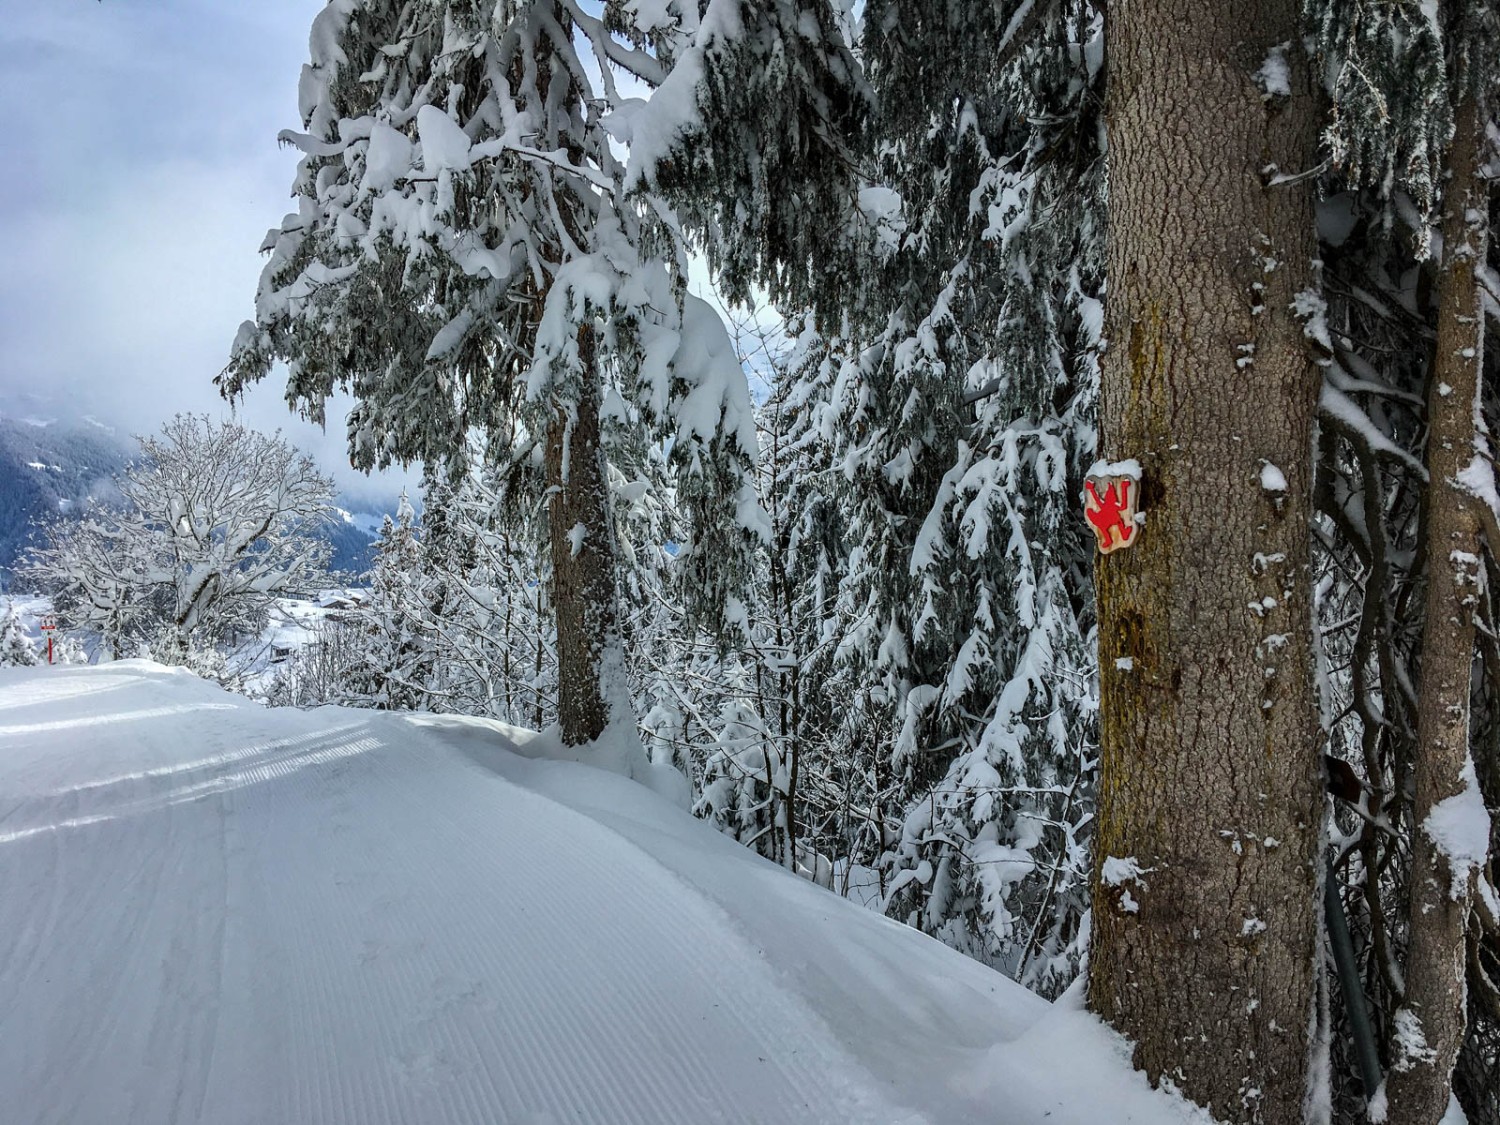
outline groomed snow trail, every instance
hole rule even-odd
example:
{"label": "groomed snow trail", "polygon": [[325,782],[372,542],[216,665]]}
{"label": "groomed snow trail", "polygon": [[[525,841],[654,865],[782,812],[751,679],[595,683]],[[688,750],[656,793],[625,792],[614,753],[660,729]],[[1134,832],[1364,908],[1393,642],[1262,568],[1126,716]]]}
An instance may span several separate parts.
{"label": "groomed snow trail", "polygon": [[[1081,1014],[1056,1011],[998,976],[918,934],[848,904],[761,861],[634,783],[585,766],[523,758],[525,735],[489,725],[327,708],[313,712],[266,710],[184,674],[135,662],[0,674],[0,1119],[11,1125],[414,1123],[655,1125],[1189,1120],[1181,1105],[1145,1089]],[[1051,1052],[1063,1048],[1070,1078],[1045,1081]],[[1102,1091],[1075,1080],[1080,1057]]]}

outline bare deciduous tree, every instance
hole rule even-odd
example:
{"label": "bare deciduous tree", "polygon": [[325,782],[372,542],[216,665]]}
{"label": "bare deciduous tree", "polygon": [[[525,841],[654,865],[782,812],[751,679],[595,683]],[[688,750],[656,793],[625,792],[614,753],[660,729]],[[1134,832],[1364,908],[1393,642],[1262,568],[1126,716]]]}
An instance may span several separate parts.
{"label": "bare deciduous tree", "polygon": [[276,435],[264,435],[234,423],[215,424],[206,417],[178,415],[156,436],[140,438],[142,457],[115,480],[125,506],[117,509],[95,504],[78,521],[59,516],[44,528],[45,545],[31,552],[26,567],[37,585],[52,595],[57,611],[68,627],[98,631],[106,649],[117,656],[142,642],[155,641],[159,656],[174,661],[184,660],[191,645],[257,629],[276,594],[314,587],[324,572],[328,547],[314,532],[331,515],[332,482],[317,471],[312,461]]}

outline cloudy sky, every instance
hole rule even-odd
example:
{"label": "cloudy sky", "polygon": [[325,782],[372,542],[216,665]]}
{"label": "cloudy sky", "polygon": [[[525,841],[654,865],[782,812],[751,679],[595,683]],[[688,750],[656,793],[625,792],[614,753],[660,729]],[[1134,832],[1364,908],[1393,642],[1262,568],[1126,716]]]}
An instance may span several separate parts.
{"label": "cloudy sky", "polygon": [[[287,212],[296,153],[277,147],[277,132],[297,125],[296,87],[311,21],[324,0],[0,0],[0,102],[8,109],[0,141],[0,390],[37,392],[61,410],[73,405],[132,433],[150,429],[178,410],[231,415],[213,386],[239,323],[251,315],[263,234]],[[346,490],[378,503],[400,487],[392,478],[368,481],[350,470],[343,452],[342,416],[331,415],[328,434],[289,415],[275,374],[248,396],[238,416],[260,429],[279,429],[318,457]]]}

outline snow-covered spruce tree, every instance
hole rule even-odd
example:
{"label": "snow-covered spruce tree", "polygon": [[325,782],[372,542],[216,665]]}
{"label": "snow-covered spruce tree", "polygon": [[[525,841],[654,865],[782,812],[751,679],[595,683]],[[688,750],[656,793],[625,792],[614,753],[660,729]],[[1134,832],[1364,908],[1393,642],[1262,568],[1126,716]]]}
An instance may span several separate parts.
{"label": "snow-covered spruce tree", "polygon": [[890,763],[903,783],[906,813],[892,854],[892,911],[1043,990],[1056,991],[1070,979],[1082,954],[1087,873],[1084,826],[1091,820],[1094,694],[1089,549],[1075,508],[1091,460],[1100,326],[1102,172],[1097,115],[1102,26],[1088,5],[950,5],[938,21],[923,6],[896,0],[866,9],[862,47],[880,108],[877,124],[879,178],[900,193],[903,234],[858,325],[860,350],[837,391],[839,462],[851,485],[852,554],[843,592],[848,629],[840,649],[868,681],[882,683],[894,740]]}
{"label": "snow-covered spruce tree", "polygon": [[[423,481],[424,515],[416,530],[413,557],[397,567],[407,576],[403,593],[405,629],[422,637],[424,656],[408,681],[426,709],[491,717],[540,728],[555,720],[559,696],[555,631],[549,612],[546,553],[510,514],[515,479],[488,460],[481,443],[475,442],[464,477],[455,484],[441,474]],[[661,473],[644,469],[647,480],[638,475],[642,443],[621,433],[609,469],[622,598],[621,629],[626,675],[632,698],[640,698],[643,679],[659,668],[681,631],[682,615],[672,599],[671,578],[662,562],[666,545],[679,535],[679,524],[663,517]],[[644,456],[662,468],[659,449]],[[675,762],[689,776],[688,762]]]}
{"label": "snow-covered spruce tree", "polygon": [[[902,917],[1049,990],[1062,985],[1077,965],[1085,900],[1081,827],[1089,821],[1092,694],[1087,557],[1071,508],[1091,451],[1092,390],[1099,324],[1097,93],[1099,22],[1087,6],[869,4],[859,46],[869,79],[854,66],[830,4],[711,5],[695,46],[696,118],[674,100],[670,155],[642,175],[669,190],[698,225],[732,296],[758,283],[786,306],[814,308],[824,356],[804,370],[823,379],[784,393],[787,403],[828,407],[822,432],[842,520],[835,622],[806,653],[831,654],[856,690],[843,704],[842,759],[858,759],[844,779],[864,791],[844,806],[892,820],[874,832],[898,885],[889,906]],[[817,229],[805,230],[782,215],[788,201],[816,200]],[[763,167],[779,168],[773,192]]]}
{"label": "snow-covered spruce tree", "polygon": [[851,237],[868,223],[853,192],[862,135],[872,107],[870,90],[849,43],[846,0],[706,0],[701,20],[684,4],[674,68],[647,105],[637,109],[625,123],[623,136],[631,145],[631,184],[666,194],[697,233],[713,267],[720,290],[730,301],[749,303],[760,288],[782,309],[833,308],[865,282],[864,260],[851,253]]}
{"label": "snow-covered spruce tree", "polygon": [[[541,729],[556,719],[558,694],[555,632],[548,611],[545,561],[532,538],[519,533],[508,515],[508,481],[486,458],[481,443],[474,443],[464,477],[455,484],[441,474],[423,480],[423,515],[419,523],[407,503],[383,531],[370,577],[371,593],[354,616],[368,642],[362,680],[349,701],[378,706],[484,716]],[[661,607],[669,605],[668,575],[641,565],[670,541],[674,531],[659,519],[642,519],[642,511],[660,506],[648,500],[656,490],[611,466],[616,534],[621,549],[622,633],[631,697],[638,697],[647,669],[660,669],[679,632],[681,613],[671,613],[672,627],[664,632],[658,621]],[[691,775],[687,762],[674,763]]]}
{"label": "snow-covered spruce tree", "polygon": [[322,580],[328,547],[315,530],[331,513],[332,484],[308,459],[278,436],[258,433],[232,422],[216,424],[205,417],[178,415],[156,436],[140,437],[141,459],[115,478],[122,508],[92,504],[81,520],[57,518],[43,528],[46,545],[31,552],[26,564],[33,582],[52,596],[59,618],[69,628],[99,632],[114,655],[132,654],[144,642],[158,658],[179,664],[227,639],[255,634],[263,627],[269,605],[279,593],[308,590]]}
{"label": "snow-covered spruce tree", "polygon": [[4,612],[0,616],[0,667],[20,666],[25,667],[35,666],[40,663],[35,647],[25,632],[12,604],[7,603]]}
{"label": "snow-covered spruce tree", "polygon": [[[757,486],[771,522],[771,543],[758,574],[750,622],[750,642],[741,653],[719,654],[679,636],[673,663],[685,672],[660,679],[651,718],[654,739],[691,747],[703,767],[700,814],[770,859],[831,884],[836,861],[857,853],[867,866],[880,852],[864,838],[865,818],[850,812],[856,800],[847,783],[859,767],[849,756],[846,723],[858,723],[842,706],[854,689],[834,660],[833,613],[843,542],[830,447],[822,433],[830,371],[822,341],[807,319],[783,326],[794,334],[790,344],[751,321],[738,325],[737,339],[749,365],[766,374],[773,392],[757,415],[763,451]],[[857,806],[871,808],[861,785]]]}
{"label": "snow-covered spruce tree", "polygon": [[334,387],[347,387],[359,401],[350,419],[350,456],[362,467],[417,460],[461,472],[471,431],[481,431],[510,484],[508,514],[522,531],[544,537],[556,628],[561,736],[572,745],[596,738],[610,716],[628,717],[618,605],[618,560],[608,487],[614,428],[669,439],[678,498],[692,528],[677,569],[693,619],[718,634],[734,633],[735,606],[763,520],[748,475],[756,444],[744,378],[716,313],[684,292],[686,253],[672,212],[650,192],[629,197],[607,123],[620,132],[635,103],[621,94],[616,69],[652,86],[662,82],[692,7],[607,5],[602,19],[569,0],[333,0],[316,19],[301,88],[305,133],[283,135],[305,153],[294,187],[300,208],[269,236],[255,322],[243,326],[220,387],[233,395],[284,358],[289,367],[288,398],[318,419]]}
{"label": "snow-covered spruce tree", "polygon": [[885,849],[890,792],[881,792],[879,779],[891,774],[868,749],[878,744],[859,710],[848,705],[859,693],[856,668],[838,658],[838,595],[847,564],[845,479],[835,462],[833,391],[842,362],[806,313],[785,324],[792,345],[782,361],[774,365],[772,392],[761,413],[764,459],[761,484],[774,529],[762,596],[767,671],[775,709],[767,709],[781,735],[782,756],[787,759],[787,835],[808,856],[800,859],[815,874],[826,856],[843,881],[834,888],[846,893],[851,869],[874,870]]}
{"label": "snow-covered spruce tree", "polygon": [[504,518],[505,490],[478,456],[472,469],[456,487],[441,478],[425,482],[420,566],[427,582],[427,610],[435,646],[430,692],[434,709],[491,717],[540,728],[554,720],[558,698],[555,633],[546,612],[545,565],[532,540],[516,533],[512,522]]}
{"label": "snow-covered spruce tree", "polygon": [[[486,459],[482,441],[472,444],[463,477],[455,483],[444,473],[427,474],[422,482],[423,512],[420,520],[404,494],[395,516],[384,519],[371,571],[363,577],[370,590],[355,609],[325,623],[314,642],[288,661],[271,683],[267,697],[277,705],[305,705],[323,702],[490,717],[540,730],[556,720],[558,692],[555,632],[548,610],[545,560],[532,537],[518,533],[509,508],[507,479]],[[673,613],[669,638],[652,620],[669,595],[664,574],[644,583],[639,560],[654,546],[658,554],[673,534],[661,520],[639,520],[653,489],[627,480],[611,465],[616,534],[621,547],[623,599],[622,627],[632,698],[639,698],[641,666],[661,667],[677,636],[681,613]],[[673,762],[690,777],[688,761]]]}
{"label": "snow-covered spruce tree", "polygon": [[828,393],[837,367],[808,316],[784,326],[792,336],[767,330],[763,309],[736,324],[736,343],[748,366],[764,375],[773,392],[757,413],[762,453],[756,484],[773,529],[747,608],[748,643],[728,652],[689,626],[665,594],[672,558],[644,548],[669,540],[674,522],[670,492],[657,493],[638,481],[632,520],[621,520],[621,541],[637,543],[632,580],[639,594],[629,620],[632,684],[651,704],[641,723],[654,760],[674,765],[700,780],[697,813],[759,853],[836,889],[847,890],[851,874],[870,882],[885,836],[883,801],[872,796],[876,757],[850,750],[876,744],[859,716],[846,703],[857,692],[848,668],[837,661],[835,605],[844,550],[840,476],[830,462]]}
{"label": "snow-covered spruce tree", "polygon": [[351,672],[356,699],[367,705],[389,710],[426,710],[437,653],[428,597],[431,581],[423,566],[414,510],[403,490],[395,519],[386,514],[374,548],[375,560],[368,576],[369,592],[353,615],[356,626],[366,639],[361,658]]}

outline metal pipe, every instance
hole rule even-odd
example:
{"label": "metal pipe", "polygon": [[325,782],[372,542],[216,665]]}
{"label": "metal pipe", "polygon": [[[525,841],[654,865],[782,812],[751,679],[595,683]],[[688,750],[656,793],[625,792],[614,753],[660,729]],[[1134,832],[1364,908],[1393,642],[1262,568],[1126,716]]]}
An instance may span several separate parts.
{"label": "metal pipe", "polygon": [[1376,1041],[1369,1017],[1366,1000],[1333,863],[1330,857],[1325,876],[1325,906],[1326,926],[1348,1017],[1355,1055],[1367,1099],[1373,1097],[1382,1079]]}

